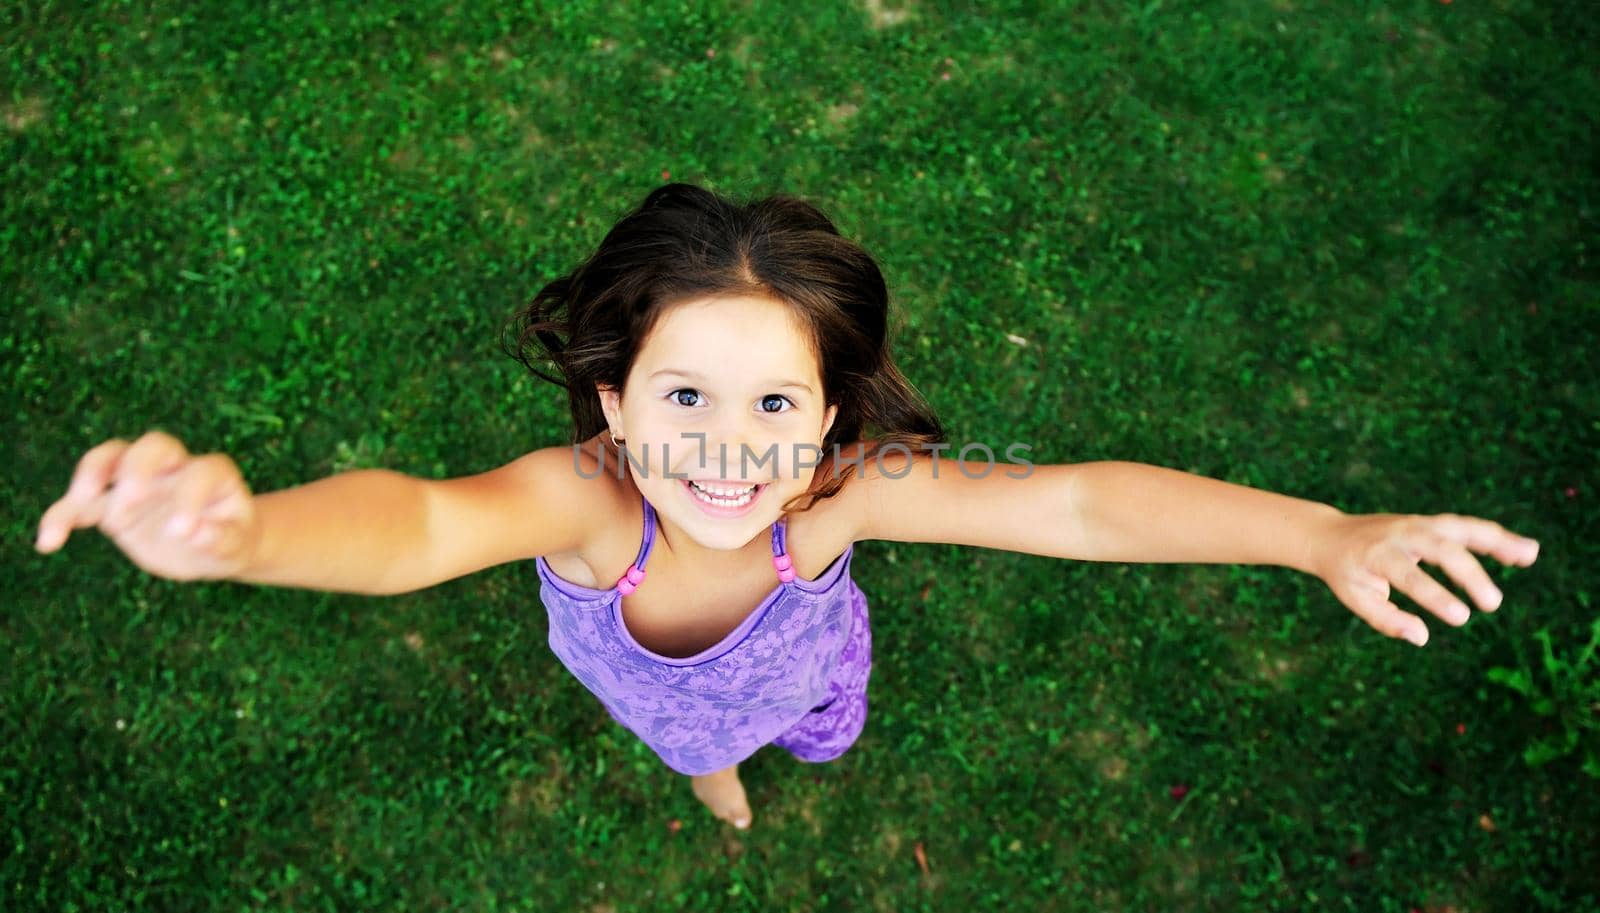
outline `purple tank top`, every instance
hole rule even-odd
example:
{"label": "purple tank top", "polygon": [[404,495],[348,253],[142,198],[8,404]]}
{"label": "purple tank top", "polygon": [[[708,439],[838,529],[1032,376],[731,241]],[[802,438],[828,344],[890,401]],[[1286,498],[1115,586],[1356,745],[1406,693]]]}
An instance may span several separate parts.
{"label": "purple tank top", "polygon": [[[738,763],[803,719],[829,695],[828,681],[840,659],[851,625],[852,600],[861,594],[847,571],[853,554],[853,543],[814,581],[796,576],[785,583],[774,569],[775,587],[735,630],[719,643],[691,657],[676,658],[659,655],[638,644],[623,624],[620,588],[598,589],[576,585],[556,575],[542,556],[536,559],[541,598],[549,617],[549,646],[572,674],[597,697],[616,720],[637,735],[673,769],[687,775],[705,775]],[[643,540],[633,568],[644,571],[655,537],[655,511],[645,499]],[[785,556],[785,518],[772,526],[773,557]]]}

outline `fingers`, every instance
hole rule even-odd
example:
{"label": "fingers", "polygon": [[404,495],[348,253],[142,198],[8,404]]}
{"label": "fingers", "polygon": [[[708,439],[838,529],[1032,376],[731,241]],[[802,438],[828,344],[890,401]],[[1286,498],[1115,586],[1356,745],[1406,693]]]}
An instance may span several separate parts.
{"label": "fingers", "polygon": [[205,528],[235,517],[243,508],[247,490],[231,458],[215,453],[192,458],[177,474],[172,517],[164,532],[179,536],[191,536],[197,544],[202,544],[201,537],[207,536]]}
{"label": "fingers", "polygon": [[1385,549],[1376,567],[1394,587],[1413,599],[1416,603],[1455,627],[1464,624],[1470,617],[1470,610],[1458,598],[1419,567],[1417,563],[1418,558],[1437,562],[1440,549],[1436,542],[1420,538],[1411,540],[1410,551],[1398,547]]}
{"label": "fingers", "polygon": [[123,532],[131,528],[143,514],[146,501],[152,493],[156,478],[178,469],[189,457],[185,448],[175,437],[153,430],[139,438],[123,455],[117,463],[112,479],[113,486],[102,528],[111,533]]}
{"label": "fingers", "polygon": [[[41,518],[36,548],[45,553],[58,549],[74,529],[106,524],[109,530],[131,526],[142,498],[147,493],[152,479],[181,465],[188,455],[182,444],[172,436],[160,431],[150,431],[131,444],[121,439],[109,440],[91,449],[81,458],[65,495],[49,507]],[[108,485],[112,487],[112,496],[107,500],[102,498]]]}
{"label": "fingers", "polygon": [[42,552],[47,553],[56,549],[64,542],[73,529],[97,525],[100,519],[97,511],[91,520],[85,512],[109,483],[117,462],[130,445],[126,440],[111,439],[89,450],[80,460],[65,495],[50,506],[42,517],[36,547]]}
{"label": "fingers", "polygon": [[1463,546],[1448,540],[1440,540],[1427,558],[1442,567],[1451,579],[1467,592],[1484,611],[1493,612],[1498,608],[1504,596],[1480,564]]}
{"label": "fingers", "polygon": [[[1484,611],[1495,611],[1503,601],[1503,595],[1469,549],[1494,555],[1505,564],[1531,565],[1538,555],[1538,542],[1512,534],[1499,524],[1478,518],[1445,514],[1418,518],[1422,524],[1406,540],[1411,560],[1421,559],[1439,565],[1455,583],[1461,586]],[[1391,567],[1392,578],[1400,588],[1420,604],[1454,624],[1456,618],[1466,621],[1467,610],[1454,596],[1418,568],[1403,569],[1396,564]]]}
{"label": "fingers", "polygon": [[[219,507],[225,514],[220,516],[208,516],[202,519],[195,530],[189,534],[189,539],[195,546],[221,552],[230,552],[237,549],[247,530],[242,517],[242,507],[248,497],[242,493],[228,496]],[[212,508],[215,513],[219,508]],[[234,504],[240,505],[237,509]]]}
{"label": "fingers", "polygon": [[137,498],[148,493],[150,481],[155,477],[176,469],[188,459],[189,455],[182,443],[170,435],[157,431],[151,431],[139,438],[126,452],[118,463],[112,480],[115,485],[126,486],[130,497]]}
{"label": "fingers", "polygon": [[1484,519],[1453,514],[1443,514],[1427,518],[1437,533],[1464,546],[1472,551],[1491,555],[1502,563],[1529,566],[1537,559],[1539,548],[1537,540],[1512,533],[1500,524]]}
{"label": "fingers", "polygon": [[1374,576],[1347,602],[1370,626],[1388,636],[1407,640],[1419,646],[1425,645],[1429,636],[1427,627],[1418,616],[1403,611],[1393,602],[1387,599],[1388,587],[1382,579]]}

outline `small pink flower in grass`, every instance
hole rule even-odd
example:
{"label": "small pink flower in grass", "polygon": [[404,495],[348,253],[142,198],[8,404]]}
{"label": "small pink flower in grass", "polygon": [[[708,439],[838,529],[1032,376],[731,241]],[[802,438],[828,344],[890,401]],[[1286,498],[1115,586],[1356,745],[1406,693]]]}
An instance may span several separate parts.
{"label": "small pink flower in grass", "polygon": [[667,827],[670,832],[676,834],[681,830],[682,826],[681,820],[677,819],[673,819],[668,822]]}
{"label": "small pink flower in grass", "polygon": [[670,171],[664,169],[661,173],[661,180],[670,180]]}
{"label": "small pink flower in grass", "polygon": [[1578,491],[1576,487],[1570,486],[1565,489],[1565,496],[1569,499],[1576,498]]}
{"label": "small pink flower in grass", "polygon": [[714,58],[716,53],[714,48],[708,48],[706,51],[707,58]]}
{"label": "small pink flower in grass", "polygon": [[1189,791],[1188,785],[1180,783],[1171,787],[1169,791],[1172,798],[1181,800]]}
{"label": "small pink flower in grass", "polygon": [[1457,735],[1464,735],[1466,732],[1466,727],[1464,723],[1458,723],[1456,729]]}
{"label": "small pink flower in grass", "polygon": [[951,74],[948,72],[944,72],[941,76],[941,81],[947,81],[951,79]]}

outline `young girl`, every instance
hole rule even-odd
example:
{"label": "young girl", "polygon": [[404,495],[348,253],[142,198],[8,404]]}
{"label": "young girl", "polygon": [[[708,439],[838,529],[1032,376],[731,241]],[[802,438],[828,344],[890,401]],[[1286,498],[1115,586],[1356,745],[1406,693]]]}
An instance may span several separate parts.
{"label": "young girl", "polygon": [[[1468,607],[1417,565],[1437,563],[1487,612],[1502,598],[1472,551],[1526,567],[1539,545],[1486,520],[1456,515],[1347,515],[1332,507],[1149,465],[1116,461],[1003,468],[946,441],[936,418],[896,367],[887,350],[888,292],[877,264],[812,205],[783,195],[741,206],[693,185],[658,188],[612,229],[587,263],[545,287],[521,315],[512,354],[540,376],[566,388],[575,425],[573,446],[539,449],[490,472],[448,480],[419,479],[380,469],[351,472],[255,498],[226,455],[190,456],[178,440],[161,432],[101,444],[83,455],[67,491],[41,518],[37,548],[57,550],[74,528],[97,527],[145,571],[178,580],[215,579],[374,594],[414,591],[503,562],[534,558],[553,651],[614,717],[683,775],[713,814],[742,828],[752,820],[737,764],[769,742],[810,763],[831,760],[846,752],[864,727],[872,646],[866,599],[849,572],[855,542],[869,539],[960,544],[1084,561],[1273,563],[1317,575],[1346,606],[1383,634],[1425,644],[1428,628],[1389,599],[1394,587],[1452,626],[1466,623]],[[561,375],[551,379],[533,365],[547,359]]]}

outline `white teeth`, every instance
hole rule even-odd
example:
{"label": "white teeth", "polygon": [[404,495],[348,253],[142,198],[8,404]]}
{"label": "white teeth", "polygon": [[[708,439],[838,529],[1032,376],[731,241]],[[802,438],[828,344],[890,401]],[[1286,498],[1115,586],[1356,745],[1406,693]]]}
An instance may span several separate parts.
{"label": "white teeth", "polygon": [[755,486],[751,485],[736,487],[721,486],[694,481],[691,484],[705,492],[721,497],[736,497],[753,491]]}
{"label": "white teeth", "polygon": [[[707,503],[724,507],[738,507],[748,503],[754,497],[755,491],[754,486],[743,489],[735,489],[731,490],[714,488],[704,489],[697,482],[690,482],[689,486],[694,493],[696,497]],[[734,495],[725,494],[729,491],[742,492]]]}

